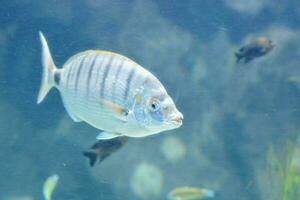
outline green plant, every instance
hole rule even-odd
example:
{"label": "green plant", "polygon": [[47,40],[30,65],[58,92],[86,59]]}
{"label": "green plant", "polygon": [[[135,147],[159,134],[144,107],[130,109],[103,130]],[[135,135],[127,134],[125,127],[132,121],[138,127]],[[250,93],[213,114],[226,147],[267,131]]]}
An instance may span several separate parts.
{"label": "green plant", "polygon": [[[299,139],[296,142],[288,141],[284,147],[279,150],[275,150],[273,146],[270,147],[268,155],[270,166],[269,173],[270,171],[272,181],[279,181],[279,184],[273,184],[275,185],[279,185],[280,189],[281,189],[280,194],[283,200],[300,200],[300,144]],[[272,188],[275,189],[277,188]]]}

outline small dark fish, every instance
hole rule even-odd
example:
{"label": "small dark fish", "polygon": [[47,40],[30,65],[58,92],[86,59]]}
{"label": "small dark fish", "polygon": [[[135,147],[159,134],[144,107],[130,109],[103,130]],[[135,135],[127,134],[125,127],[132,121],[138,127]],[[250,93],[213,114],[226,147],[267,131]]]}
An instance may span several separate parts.
{"label": "small dark fish", "polygon": [[89,163],[92,168],[95,164],[98,159],[100,163],[101,162],[113,153],[120,149],[126,143],[128,139],[128,137],[118,137],[116,138],[105,140],[98,140],[90,149],[92,150],[84,152],[83,151],[83,155],[87,157],[89,159]]}
{"label": "small dark fish", "polygon": [[239,49],[239,51],[235,53],[236,59],[236,63],[239,63],[240,61],[240,60],[244,59],[244,63],[247,63],[251,61],[255,58],[263,56],[270,52],[274,47],[275,46],[270,39],[269,39],[265,37],[262,37],[246,45]]}

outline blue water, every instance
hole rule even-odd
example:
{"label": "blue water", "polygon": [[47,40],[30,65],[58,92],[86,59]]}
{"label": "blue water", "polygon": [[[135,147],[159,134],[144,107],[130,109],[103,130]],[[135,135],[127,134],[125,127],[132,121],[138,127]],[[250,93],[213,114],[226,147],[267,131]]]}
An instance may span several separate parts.
{"label": "blue water", "polygon": [[[42,199],[42,189],[45,178],[56,173],[61,177],[53,196],[53,200],[136,200],[141,199],[164,200],[171,189],[181,186],[193,186],[215,190],[217,200],[251,200],[280,199],[281,186],[275,187],[268,175],[268,150],[271,145],[279,150],[287,140],[296,138],[300,129],[300,92],[299,88],[300,76],[300,1],[295,0],[279,1],[258,0],[248,4],[242,0],[197,0],[175,1],[142,0],[138,1],[108,0],[65,0],[61,1],[53,0],[38,1],[28,0],[3,0],[0,6],[0,158],[0,200],[16,200],[28,195],[28,199]],[[52,90],[41,105],[36,104],[42,71],[40,42],[38,36],[38,31],[43,31],[49,43],[56,65],[61,66],[71,56],[86,49],[103,49],[118,52],[131,58],[155,74],[165,86],[185,118],[183,126],[177,129],[146,138],[132,139],[124,147],[101,163],[91,169],[82,153],[94,143],[98,131],[83,123],[74,123],[68,116],[62,104],[58,90]],[[234,53],[240,46],[259,36],[268,36],[276,45],[275,49],[269,54],[246,65],[235,64]],[[136,175],[140,166],[146,166],[145,177]],[[165,148],[163,144],[172,139],[178,142]],[[175,155],[176,159],[168,157],[169,153]],[[181,153],[175,150],[183,148]],[[297,81],[290,81],[293,76]]]}

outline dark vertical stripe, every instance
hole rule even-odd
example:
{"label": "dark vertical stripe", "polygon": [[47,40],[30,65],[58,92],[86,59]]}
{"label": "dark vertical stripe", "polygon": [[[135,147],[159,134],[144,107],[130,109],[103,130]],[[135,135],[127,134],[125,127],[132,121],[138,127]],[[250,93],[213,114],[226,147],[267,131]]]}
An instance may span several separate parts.
{"label": "dark vertical stripe", "polygon": [[116,92],[115,94],[116,88],[116,83],[118,82],[121,70],[122,70],[124,64],[124,60],[122,59],[118,66],[116,70],[117,70],[116,72],[115,79],[113,83],[112,90],[112,102],[113,100],[116,104],[115,100]]}
{"label": "dark vertical stripe", "polygon": [[98,57],[98,54],[97,54],[95,55],[94,56],[94,57],[90,66],[88,73],[86,88],[86,96],[88,96],[90,87],[91,77],[92,79],[92,74],[96,61]]}
{"label": "dark vertical stripe", "polygon": [[[94,80],[95,80],[94,83],[95,87],[92,89],[97,88],[98,88],[98,84],[99,84],[99,88],[100,88],[100,84],[101,84],[100,80],[101,76],[99,75],[102,73],[100,73],[102,69],[102,66],[104,62],[106,59],[106,57],[102,55],[101,58],[100,56],[101,61],[97,66],[96,68],[97,70],[95,77],[96,76]],[[98,94],[94,92],[93,92],[92,94]]]}
{"label": "dark vertical stripe", "polygon": [[126,101],[128,97],[131,84],[133,78],[136,71],[136,67],[132,66],[132,68],[127,79],[126,80],[126,85],[124,97],[124,102]]}
{"label": "dark vertical stripe", "polygon": [[76,62],[73,62],[72,67],[72,71],[70,73],[70,77],[68,85],[69,85],[68,88],[70,89],[75,89],[70,87],[72,86],[75,85],[71,83],[75,83],[74,78],[75,80],[76,73],[78,69],[78,67],[80,63],[80,59],[76,58]]}
{"label": "dark vertical stripe", "polygon": [[71,78],[72,72],[75,67],[74,66],[74,62],[71,62],[69,65],[69,67],[67,73],[66,84],[66,88],[69,88],[69,86]]}
{"label": "dark vertical stripe", "polygon": [[100,92],[100,98],[103,99],[105,91],[106,79],[109,73],[113,59],[113,55],[110,55],[110,57],[108,62],[104,67],[103,65],[104,69],[104,72],[101,83]]}
{"label": "dark vertical stripe", "polygon": [[98,83],[98,80],[100,80],[100,77],[99,77],[101,73],[100,72],[102,68],[102,66],[104,62],[106,59],[106,57],[102,55],[100,59],[101,59],[101,62],[100,62],[98,66],[97,64],[98,68],[97,66],[97,71],[95,81],[94,85],[95,83],[95,87]]}
{"label": "dark vertical stripe", "polygon": [[87,57],[88,56],[84,56],[81,60],[77,69],[75,80],[75,91],[77,94],[78,88],[80,75],[83,68],[83,66],[84,62]]}

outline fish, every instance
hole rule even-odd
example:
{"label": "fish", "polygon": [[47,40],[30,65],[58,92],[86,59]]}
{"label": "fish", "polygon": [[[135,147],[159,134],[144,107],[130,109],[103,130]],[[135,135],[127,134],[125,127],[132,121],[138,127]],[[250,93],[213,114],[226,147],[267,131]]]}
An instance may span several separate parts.
{"label": "fish", "polygon": [[100,140],[110,139],[121,136],[134,137],[143,137],[178,128],[182,125],[183,119],[183,115],[177,108],[174,102],[160,81],[150,72],[129,58],[120,54],[103,50],[87,50],[76,54],[67,60],[61,68],[57,68],[53,61],[47,41],[42,32],[39,32],[42,48],[42,57],[43,73],[41,85],[37,100],[38,105],[42,102],[51,88],[57,88],[61,96],[63,104],[67,112],[74,122],[84,122],[101,131],[96,138]]}
{"label": "fish", "polygon": [[53,175],[48,177],[44,183],[43,188],[43,195],[45,200],[51,200],[52,198],[52,194],[53,192],[56,187],[59,180],[59,176],[56,174]]}
{"label": "fish", "polygon": [[256,58],[261,57],[269,53],[275,46],[270,39],[269,39],[265,37],[261,37],[257,39],[242,47],[237,51],[239,52],[235,52],[236,59],[236,63],[239,63],[243,58],[244,63],[247,63],[251,61]]}
{"label": "fish", "polygon": [[212,198],[216,195],[215,194],[212,190],[199,188],[195,187],[178,187],[171,191],[168,195],[168,199],[171,200],[199,200],[208,198]]}
{"label": "fish", "polygon": [[89,163],[91,167],[93,167],[97,161],[97,159],[100,164],[102,161],[113,153],[117,151],[125,145],[123,144],[126,144],[128,140],[128,137],[118,137],[116,138],[115,138],[107,140],[99,140],[93,145],[92,146],[90,151],[83,152],[83,155],[87,157],[89,159]]}

